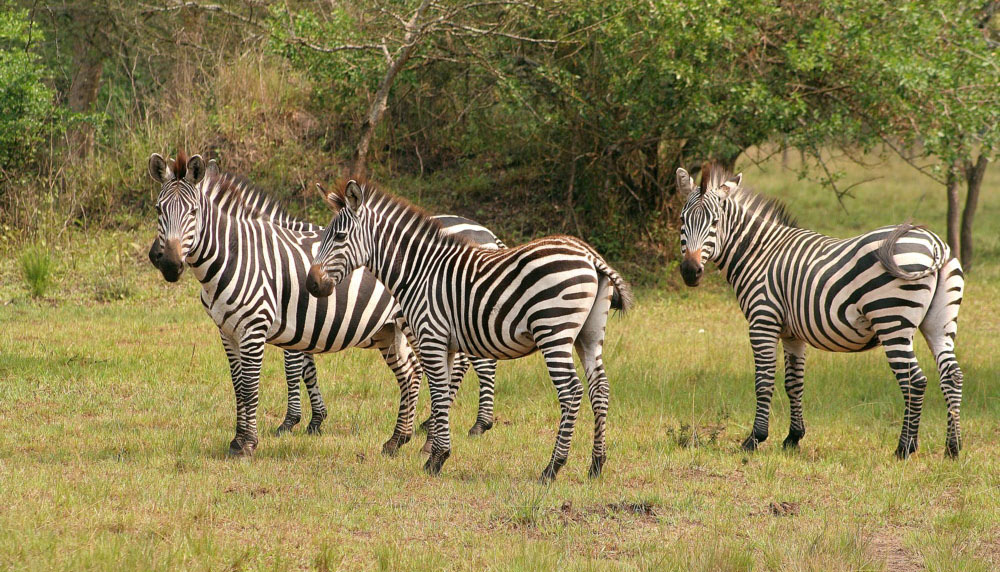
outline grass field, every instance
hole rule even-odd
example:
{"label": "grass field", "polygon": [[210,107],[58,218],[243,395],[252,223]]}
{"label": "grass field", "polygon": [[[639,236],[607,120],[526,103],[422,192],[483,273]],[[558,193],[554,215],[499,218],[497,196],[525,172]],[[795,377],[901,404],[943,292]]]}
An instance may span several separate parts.
{"label": "grass field", "polygon": [[[605,353],[612,391],[608,464],[600,481],[586,479],[593,418],[584,407],[569,462],[552,486],[535,484],[551,450],[559,412],[554,392],[538,356],[499,364],[496,427],[479,439],[464,435],[475,418],[475,381],[470,374],[453,411],[454,451],[438,479],[423,474],[419,438],[390,460],[378,452],[391,431],[398,393],[390,374],[374,352],[358,350],[318,358],[321,384],[330,412],[323,435],[272,436],[285,411],[280,352],[269,348],[263,370],[260,447],[252,460],[226,458],[235,412],[228,369],[214,326],[200,308],[193,278],[167,286],[143,258],[154,224],[144,233],[67,234],[50,242],[57,255],[55,285],[42,301],[30,301],[11,246],[0,260],[0,567],[21,569],[620,570],[991,570],[1000,567],[1000,212],[998,174],[990,172],[978,221],[978,264],[969,276],[958,341],[958,356],[966,373],[963,412],[964,449],[958,462],[944,459],[945,409],[926,344],[918,342],[919,356],[930,379],[918,453],[903,463],[892,458],[902,417],[902,397],[880,350],[852,356],[808,352],[805,392],[806,435],[797,453],[780,449],[788,424],[788,403],[780,389],[775,394],[770,440],[756,454],[742,454],[738,445],[749,432],[754,406],[751,359],[745,322],[726,283],[714,272],[701,289],[641,290],[636,312],[610,322]],[[943,188],[896,164],[878,181],[858,188],[843,212],[829,192],[770,163],[745,170],[745,182],[786,200],[802,225],[839,236],[912,217],[943,233]],[[663,282],[679,284],[673,269]],[[424,388],[419,411],[428,410]]]}

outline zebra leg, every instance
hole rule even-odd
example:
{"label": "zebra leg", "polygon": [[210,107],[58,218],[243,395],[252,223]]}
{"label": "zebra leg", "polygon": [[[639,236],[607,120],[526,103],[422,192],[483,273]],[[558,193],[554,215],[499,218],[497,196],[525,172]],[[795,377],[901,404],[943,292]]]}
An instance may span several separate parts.
{"label": "zebra leg", "polygon": [[900,459],[904,459],[918,449],[918,431],[924,393],[927,381],[916,359],[913,347],[914,328],[906,321],[902,324],[897,320],[890,324],[884,323],[876,332],[885,350],[890,366],[896,377],[903,395],[905,408],[900,438],[895,454]]}
{"label": "zebra leg", "polygon": [[755,368],[755,383],[756,407],[752,433],[742,444],[743,451],[753,451],[768,438],[769,426],[769,416],[774,387],[774,380],[776,364],[776,352],[778,337],[778,329],[758,324],[752,324],[750,330],[751,345],[754,356]]}
{"label": "zebra leg", "polygon": [[309,397],[311,409],[311,416],[310,421],[307,427],[307,433],[316,435],[321,434],[321,426],[328,414],[317,381],[317,371],[314,356],[308,354],[304,354],[303,380],[306,386]]}
{"label": "zebra leg", "polygon": [[287,387],[287,402],[286,415],[283,421],[275,431],[275,434],[279,436],[285,433],[290,433],[295,425],[299,423],[301,415],[300,382],[302,378],[304,355],[301,351],[284,350],[284,365]]}
{"label": "zebra leg", "polygon": [[242,369],[239,346],[235,341],[223,334],[221,337],[224,348],[230,367],[232,384],[233,384],[236,407],[236,415],[235,436],[229,446],[229,455],[239,455],[242,449],[239,439],[241,430],[244,424],[245,410],[244,404],[242,398]]}
{"label": "zebra leg", "polygon": [[470,358],[479,381],[479,405],[476,422],[470,430],[468,435],[473,436],[481,435],[492,428],[494,424],[494,409],[495,381],[497,361],[492,359],[484,358]]}
{"label": "zebra leg", "polygon": [[788,435],[782,444],[784,448],[798,448],[799,441],[806,433],[803,416],[802,405],[803,382],[805,363],[805,341],[793,338],[784,338],[782,342],[785,364],[785,375],[784,382],[785,390],[789,400],[790,414],[790,427]]}
{"label": "zebra leg", "polygon": [[415,408],[420,379],[414,368],[415,357],[411,346],[399,329],[392,325],[386,325],[373,339],[383,358],[395,376],[400,390],[400,402],[396,422],[392,436],[383,444],[382,453],[388,456],[394,456],[400,447],[411,440],[414,428]]}
{"label": "zebra leg", "polygon": [[567,340],[558,340],[552,341],[536,340],[537,345],[543,354],[549,374],[556,389],[561,411],[561,416],[555,445],[550,462],[543,471],[539,480],[543,485],[554,480],[558,472],[567,460],[583,391],[582,384],[577,376],[572,357],[572,344]]}
{"label": "zebra leg", "polygon": [[960,411],[962,396],[963,373],[954,354],[958,314],[964,288],[964,278],[957,259],[952,259],[940,272],[937,288],[929,310],[919,327],[934,355],[939,373],[941,390],[944,396],[948,410],[947,433],[945,455],[956,459],[961,449]]}
{"label": "zebra leg", "polygon": [[612,291],[608,279],[602,276],[599,280],[600,290],[604,295],[598,297],[580,331],[574,344],[586,375],[588,384],[588,395],[594,415],[594,434],[591,466],[589,472],[589,478],[596,478],[600,476],[606,460],[606,423],[610,392],[609,384],[605,371],[602,355],[607,317],[610,310]]}
{"label": "zebra leg", "polygon": [[425,464],[424,470],[431,475],[438,475],[444,463],[450,455],[451,446],[450,438],[449,410],[451,405],[450,392],[452,363],[455,354],[442,347],[431,347],[425,348],[421,347],[420,353],[427,376],[431,397],[432,419],[431,429],[432,446],[430,455]]}
{"label": "zebra leg", "polygon": [[[452,368],[451,381],[449,388],[449,398],[453,405],[462,381],[470,365],[469,358],[463,354],[456,354]],[[419,427],[428,432],[428,438],[421,452],[429,453],[431,448],[430,429],[432,418],[430,415]]]}
{"label": "zebra leg", "polygon": [[237,450],[235,452],[231,444],[230,452],[240,456],[252,456],[258,444],[257,409],[259,402],[259,380],[265,343],[265,334],[259,334],[248,334],[240,345],[241,377],[240,393],[245,411],[242,427],[238,427],[236,439]]}

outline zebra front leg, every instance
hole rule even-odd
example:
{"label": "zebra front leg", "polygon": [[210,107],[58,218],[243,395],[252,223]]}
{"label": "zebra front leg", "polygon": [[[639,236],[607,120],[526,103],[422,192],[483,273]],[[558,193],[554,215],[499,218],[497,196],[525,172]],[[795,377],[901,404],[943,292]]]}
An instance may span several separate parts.
{"label": "zebra front leg", "polygon": [[304,354],[303,380],[306,386],[309,397],[311,409],[311,416],[310,421],[307,427],[307,433],[317,435],[321,434],[321,426],[328,414],[317,381],[317,371],[314,357],[309,354]]}
{"label": "zebra front leg", "polygon": [[494,424],[494,409],[495,381],[497,361],[492,359],[484,358],[471,358],[472,366],[476,372],[479,383],[479,404],[476,422],[469,431],[470,436],[480,435],[492,428]]}
{"label": "zebra front leg", "polygon": [[300,383],[302,378],[304,356],[302,352],[291,350],[284,350],[284,366],[287,388],[287,400],[286,415],[283,421],[275,431],[275,434],[279,436],[286,433],[291,433],[293,428],[301,419]]}
{"label": "zebra front leg", "polygon": [[408,341],[398,328],[388,324],[377,334],[374,340],[379,351],[396,378],[400,391],[400,402],[393,434],[383,445],[382,454],[393,457],[400,447],[411,440],[414,428],[415,408],[420,379],[415,355]]}
{"label": "zebra front leg", "polygon": [[235,435],[229,446],[229,455],[241,455],[242,447],[240,439],[241,429],[245,423],[245,409],[242,397],[242,370],[239,344],[222,333],[221,338],[230,368],[231,374],[231,379],[234,390],[236,413]]}
{"label": "zebra front leg", "polygon": [[802,340],[791,338],[782,339],[785,363],[785,375],[784,382],[785,390],[789,400],[790,414],[790,427],[788,435],[782,444],[785,449],[798,448],[799,441],[806,433],[803,416],[802,403],[803,383],[805,363],[805,344]]}
{"label": "zebra front leg", "polygon": [[753,451],[768,438],[769,426],[769,416],[774,387],[774,380],[776,364],[777,330],[757,324],[751,326],[750,335],[755,367],[755,384],[756,406],[752,432],[742,445],[743,451]]}
{"label": "zebra front leg", "polygon": [[540,476],[539,483],[546,484],[554,480],[558,472],[567,461],[583,391],[582,384],[577,376],[572,357],[572,343],[548,343],[536,340],[536,344],[541,348],[550,377],[556,389],[561,411],[561,416],[554,449],[549,463]]}
{"label": "zebra front leg", "polygon": [[905,408],[900,438],[895,454],[898,459],[905,459],[918,449],[918,431],[924,393],[927,381],[917,361],[913,348],[914,327],[898,326],[898,321],[890,325],[886,325],[877,333],[884,348],[891,368],[898,382],[903,395]]}
{"label": "zebra front leg", "polygon": [[[463,354],[456,353],[452,369],[449,391],[449,398],[452,405],[453,405],[465,375],[470,365],[469,357]],[[429,416],[420,426],[421,429],[428,432],[428,437],[421,452],[429,453],[431,448],[430,429],[433,417]]]}
{"label": "zebra front leg", "polygon": [[431,399],[431,448],[430,455],[425,464],[424,470],[431,475],[438,475],[444,463],[450,455],[451,448],[450,437],[449,411],[452,400],[450,394],[452,364],[455,354],[448,351],[446,347],[437,347],[433,344],[428,347],[421,347],[420,353],[425,371],[427,375]]}
{"label": "zebra front leg", "polygon": [[231,443],[231,452],[239,456],[252,456],[258,444],[257,409],[259,402],[259,379],[263,356],[265,341],[264,334],[247,334],[240,345],[241,373],[240,395],[245,409],[242,427],[238,427],[236,439],[236,452]]}

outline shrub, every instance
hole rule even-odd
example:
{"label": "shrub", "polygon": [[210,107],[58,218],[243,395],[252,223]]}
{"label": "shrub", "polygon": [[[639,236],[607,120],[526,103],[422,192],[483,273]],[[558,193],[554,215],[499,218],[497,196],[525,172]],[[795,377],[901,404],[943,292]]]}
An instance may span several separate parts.
{"label": "shrub", "polygon": [[38,298],[42,297],[51,284],[52,278],[53,261],[47,249],[43,246],[32,246],[25,250],[20,259],[21,269],[28,289],[33,297]]}

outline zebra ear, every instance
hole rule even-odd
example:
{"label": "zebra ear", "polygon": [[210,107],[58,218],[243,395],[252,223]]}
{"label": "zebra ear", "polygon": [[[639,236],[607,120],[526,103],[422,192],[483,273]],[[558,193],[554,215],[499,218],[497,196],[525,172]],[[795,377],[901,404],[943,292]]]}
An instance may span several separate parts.
{"label": "zebra ear", "polygon": [[204,178],[206,171],[206,163],[200,155],[194,155],[187,160],[187,169],[185,175],[186,180],[193,185],[197,185]]}
{"label": "zebra ear", "polygon": [[205,177],[218,177],[221,171],[220,167],[215,159],[208,160],[208,163],[205,172]]}
{"label": "zebra ear", "polygon": [[173,176],[172,170],[168,165],[165,159],[157,153],[153,153],[149,158],[148,171],[153,180],[162,184],[170,180]]}
{"label": "zebra ear", "polygon": [[352,211],[357,212],[364,202],[365,197],[363,188],[354,180],[350,180],[347,184],[344,193],[344,197],[347,207]]}
{"label": "zebra ear", "polygon": [[724,195],[728,195],[740,187],[742,179],[742,173],[738,173],[738,174],[732,177],[718,189]]}
{"label": "zebra ear", "polygon": [[678,168],[676,172],[676,186],[680,194],[685,195],[690,194],[693,189],[692,180],[688,172],[682,168]]}
{"label": "zebra ear", "polygon": [[316,183],[316,186],[324,200],[332,210],[338,212],[346,206],[343,197],[335,191],[327,192],[320,183]]}

